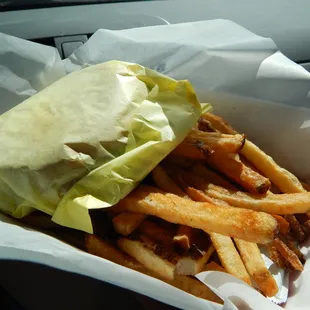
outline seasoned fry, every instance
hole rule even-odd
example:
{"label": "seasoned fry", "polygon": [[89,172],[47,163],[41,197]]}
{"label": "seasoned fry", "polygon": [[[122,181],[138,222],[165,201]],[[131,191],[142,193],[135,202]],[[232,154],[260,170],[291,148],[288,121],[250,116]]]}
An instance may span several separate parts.
{"label": "seasoned fry", "polygon": [[169,229],[162,227],[158,224],[148,220],[146,220],[142,222],[142,223],[139,227],[139,231],[150,238],[154,241],[155,241],[167,244],[172,244],[172,240],[174,235],[174,230],[173,228]]}
{"label": "seasoned fry", "polygon": [[261,255],[261,253],[256,243],[247,242],[236,238],[234,240],[238,249],[243,262],[249,274],[253,279],[262,293],[269,297],[274,296],[278,292],[278,288],[275,280],[269,271],[266,267]]}
{"label": "seasoned fry", "polygon": [[202,298],[218,303],[222,304],[223,303],[221,299],[210,290],[206,285],[202,283],[198,280],[189,276],[175,275],[175,278],[171,281],[166,281],[170,284],[189,293],[198,297]]}
{"label": "seasoned fry", "polygon": [[141,187],[120,201],[118,205],[113,207],[125,211],[133,211],[148,214],[159,217],[169,222],[185,225],[211,232],[216,232],[227,236],[231,236],[257,243],[267,243],[271,241],[278,232],[277,221],[271,215],[232,207],[222,208],[216,207],[208,203],[195,202],[187,199],[182,198],[172,194],[164,194],[151,187],[145,186],[139,186]]}
{"label": "seasoned fry", "polygon": [[285,262],[284,258],[279,252],[274,244],[269,244],[268,247],[269,256],[272,261],[280,268],[285,268]]}
{"label": "seasoned fry", "polygon": [[94,235],[87,235],[85,241],[86,250],[91,254],[98,256],[124,266],[141,272],[145,272],[145,268],[139,263],[128,256],[106,241],[103,240]]}
{"label": "seasoned fry", "polygon": [[126,253],[135,259],[148,269],[157,274],[163,279],[172,280],[174,279],[175,269],[175,265],[167,259],[162,257],[155,252],[162,252],[157,250],[155,244],[148,240],[146,242],[145,238],[143,241],[137,240],[133,240],[125,238],[120,238],[117,242],[119,248]]}
{"label": "seasoned fry", "polygon": [[292,215],[286,215],[285,218],[289,223],[290,225],[290,229],[293,236],[300,242],[305,240],[306,236],[306,235],[300,224],[297,220],[295,216],[291,214]]}
{"label": "seasoned fry", "polygon": [[206,188],[204,192],[208,195],[215,198],[223,200],[233,206],[240,208],[250,209],[271,214],[277,214],[281,215],[299,213],[304,213],[310,211],[310,193],[281,194],[278,195],[274,194],[264,196],[262,195],[254,195],[232,191],[231,191],[209,184],[207,190]]}
{"label": "seasoned fry", "polygon": [[203,202],[207,202],[216,206],[221,207],[231,207],[227,202],[208,196],[201,191],[191,187],[188,187],[187,189],[187,193],[194,201]]}
{"label": "seasoned fry", "polygon": [[186,255],[182,256],[179,260],[176,265],[176,272],[177,274],[186,275],[195,275],[202,271],[202,270],[204,266],[207,262],[212,254],[214,250],[213,246],[210,246],[206,251],[198,249],[194,246],[193,246]]}
{"label": "seasoned fry", "polygon": [[278,166],[272,158],[266,154],[254,144],[247,140],[242,148],[241,153],[248,161],[252,163],[267,177],[284,193],[300,193],[305,191],[302,185],[296,177],[288,171]]}
{"label": "seasoned fry", "polygon": [[273,215],[273,216],[277,221],[279,225],[279,232],[284,235],[288,233],[290,229],[290,225],[288,221],[287,221],[281,216],[277,215]]}
{"label": "seasoned fry", "polygon": [[194,165],[193,166],[191,170],[191,171],[205,180],[206,182],[211,183],[215,185],[221,186],[227,189],[236,190],[236,187],[215,172],[209,169],[204,165],[199,163],[198,163]]}
{"label": "seasoned fry", "polygon": [[270,181],[242,163],[237,155],[230,156],[226,154],[222,154],[220,153],[216,154],[214,153],[207,157],[206,158],[206,162],[214,168],[222,173],[227,176],[227,177],[241,186],[246,190],[251,193],[256,194],[265,194],[269,189],[271,184]]}
{"label": "seasoned fry", "polygon": [[197,280],[187,276],[175,275],[175,278],[167,280],[167,276],[163,277],[160,275],[151,271],[145,267],[143,265],[126,254],[120,251],[109,243],[99,238],[94,235],[87,235],[86,240],[86,245],[87,251],[91,254],[98,256],[129,268],[152,276],[161,280],[165,280],[166,282],[195,296],[209,300],[219,303],[222,303],[221,299],[217,296],[206,286]]}
{"label": "seasoned fry", "polygon": [[173,237],[173,241],[175,245],[179,248],[184,250],[185,251],[189,250],[190,246],[191,247],[193,235],[193,231],[192,227],[187,226],[183,225],[180,225],[176,235]]}
{"label": "seasoned fry", "polygon": [[163,167],[159,166],[157,166],[152,172],[152,174],[155,184],[161,189],[165,191],[182,197],[186,197],[186,193],[182,191],[178,185],[172,180],[166,172]]}
{"label": "seasoned fry", "polygon": [[224,119],[219,116],[215,115],[212,113],[206,113],[201,116],[204,120],[211,122],[212,127],[221,132],[227,134],[237,134],[237,131],[230,126]]}
{"label": "seasoned fry", "polygon": [[[168,175],[163,167],[157,166],[153,171],[153,178],[156,184],[159,188],[163,190],[185,198],[188,196]],[[192,228],[188,226],[181,225],[178,231],[176,236],[174,236],[173,240],[174,244],[185,251],[189,249],[191,245]]]}
{"label": "seasoned fry", "polygon": [[147,216],[147,215],[139,213],[128,212],[124,212],[116,216],[112,219],[113,225],[114,228],[116,232],[124,236],[127,236],[131,234],[143,221]]}
{"label": "seasoned fry", "polygon": [[274,239],[273,243],[277,249],[281,254],[289,263],[290,265],[294,270],[301,271],[303,270],[303,266],[296,254],[292,251],[289,248],[283,241],[277,238],[275,239]]}
{"label": "seasoned fry", "polygon": [[301,262],[302,263],[306,262],[305,261],[304,256],[299,249],[297,245],[296,241],[294,241],[288,236],[281,235],[280,238],[289,248],[291,250],[295,253]]}
{"label": "seasoned fry", "polygon": [[216,251],[223,266],[227,272],[237,277],[247,283],[251,285],[250,278],[242,261],[231,239],[231,238],[215,233],[209,233],[213,245]]}
{"label": "seasoned fry", "polygon": [[[273,159],[265,153],[253,143],[248,140],[247,139],[241,151],[241,153],[247,160],[253,164],[280,189],[283,193],[297,193],[304,192],[303,186],[299,181],[293,174],[277,165]],[[238,133],[226,122],[222,118],[211,113],[207,113],[202,116],[205,120],[210,122],[212,126],[218,130],[223,133],[232,134]]]}
{"label": "seasoned fry", "polygon": [[209,156],[214,152],[210,147],[200,140],[189,140],[185,139],[182,143],[177,146],[171,153],[174,156],[181,156],[186,157],[191,159],[202,160],[206,159]]}
{"label": "seasoned fry", "polygon": [[216,263],[216,262],[213,261],[205,265],[205,268],[204,266],[203,271],[213,271],[226,272],[226,271],[223,267]]}
{"label": "seasoned fry", "polygon": [[201,141],[217,153],[217,152],[234,153],[238,153],[242,148],[244,144],[245,140],[244,135],[237,134],[233,135],[224,134],[216,132],[205,132],[195,129],[193,129],[186,138],[185,140],[193,143],[196,141]]}
{"label": "seasoned fry", "polygon": [[198,129],[205,132],[220,132],[214,128],[209,121],[205,119],[202,117],[200,117],[198,121]]}

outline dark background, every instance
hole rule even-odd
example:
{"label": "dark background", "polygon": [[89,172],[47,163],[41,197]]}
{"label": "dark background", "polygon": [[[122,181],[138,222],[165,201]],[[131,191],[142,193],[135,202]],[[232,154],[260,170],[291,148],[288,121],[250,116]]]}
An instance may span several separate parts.
{"label": "dark background", "polygon": [[71,310],[88,309],[86,310],[120,309],[133,309],[138,310],[149,309],[172,310],[177,309],[161,303],[141,295],[91,278],[58,270],[38,264],[14,261],[0,261],[0,310]]}

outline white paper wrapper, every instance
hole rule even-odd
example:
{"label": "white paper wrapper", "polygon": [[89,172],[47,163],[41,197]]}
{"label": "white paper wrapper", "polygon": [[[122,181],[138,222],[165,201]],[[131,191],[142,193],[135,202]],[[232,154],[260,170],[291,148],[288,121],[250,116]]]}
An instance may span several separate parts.
{"label": "white paper wrapper", "polygon": [[[136,62],[177,79],[190,79],[196,89],[201,102],[211,102],[216,112],[220,114],[272,156],[281,164],[305,181],[310,181],[309,155],[310,151],[310,111],[307,107],[309,103],[310,77],[309,73],[283,56],[277,49],[272,40],[260,37],[229,21],[218,20],[213,21],[116,31],[100,30],[68,59],[60,63],[56,50],[0,34],[0,83],[1,113],[64,75],[64,71],[71,72],[85,66],[113,59]],[[0,259],[18,259],[41,263],[61,269],[86,275],[127,288],[183,309],[258,309],[275,309],[279,307],[269,301],[236,279],[225,274],[214,272],[199,275],[201,280],[207,280],[209,286],[223,297],[225,303],[223,307],[194,297],[157,280],[80,251],[51,237],[16,224],[13,220],[0,215]],[[305,271],[298,277],[291,279],[291,290],[285,309],[308,309],[307,297],[310,288],[309,273],[310,265],[309,260],[305,266]],[[307,257],[309,246],[303,249]]]}

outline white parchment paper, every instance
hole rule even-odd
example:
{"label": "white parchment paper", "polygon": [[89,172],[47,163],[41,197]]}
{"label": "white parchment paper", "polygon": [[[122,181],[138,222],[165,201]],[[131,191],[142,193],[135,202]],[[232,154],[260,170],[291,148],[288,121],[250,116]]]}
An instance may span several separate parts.
{"label": "white parchment paper", "polygon": [[[114,59],[139,63],[177,79],[190,79],[201,101],[210,103],[215,107],[215,112],[220,114],[272,156],[281,164],[305,181],[310,181],[310,142],[310,111],[309,106],[310,74],[281,54],[271,39],[260,37],[229,21],[217,20],[213,21],[132,29],[119,31],[99,30],[81,47],[62,63],[55,49],[0,34],[0,113],[4,112],[46,86],[68,73],[86,66]],[[4,215],[0,215],[0,259],[17,259],[41,263],[61,269],[86,275],[127,288],[183,309],[263,309],[275,309],[279,307],[269,301],[250,288],[231,276],[215,272],[200,274],[200,280],[206,281],[226,301],[223,307],[189,295],[160,281],[80,251],[56,239],[18,224]],[[304,273],[291,277],[290,294],[285,309],[309,309],[307,301],[310,286],[310,264],[307,260]],[[310,254],[308,244],[303,249],[307,259]]]}

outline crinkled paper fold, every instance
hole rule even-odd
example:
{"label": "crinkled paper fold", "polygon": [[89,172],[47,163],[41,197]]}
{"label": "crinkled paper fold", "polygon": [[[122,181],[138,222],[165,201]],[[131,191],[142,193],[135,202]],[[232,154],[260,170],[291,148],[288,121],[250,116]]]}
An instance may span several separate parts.
{"label": "crinkled paper fold", "polygon": [[52,216],[53,221],[61,225],[93,233],[89,210],[112,206],[125,196],[166,156],[183,140],[200,115],[201,108],[189,81],[177,81],[156,72],[135,64],[116,61],[111,61],[71,73],[4,114],[0,118],[0,145],[6,151],[0,153],[0,209],[16,217],[23,217],[36,208]]}

